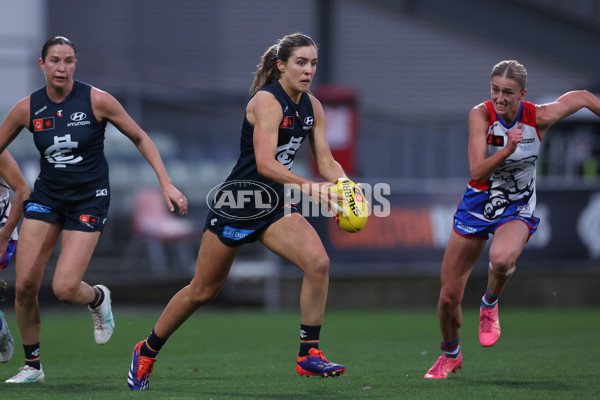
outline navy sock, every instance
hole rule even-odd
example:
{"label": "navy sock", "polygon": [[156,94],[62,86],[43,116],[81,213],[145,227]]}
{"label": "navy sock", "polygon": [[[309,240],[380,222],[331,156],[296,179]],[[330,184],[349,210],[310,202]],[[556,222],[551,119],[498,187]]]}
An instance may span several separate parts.
{"label": "navy sock", "polygon": [[310,326],[301,324],[300,335],[300,347],[299,356],[303,357],[308,355],[311,348],[319,349],[319,339],[321,326]]}
{"label": "navy sock", "polygon": [[100,289],[96,287],[93,287],[95,294],[94,300],[91,302],[89,304],[91,308],[95,308],[99,306],[104,300],[105,296],[104,292]]}
{"label": "navy sock", "polygon": [[39,370],[41,369],[40,356],[40,346],[39,341],[37,344],[31,345],[23,345],[24,350],[25,354],[25,365],[29,366]]}
{"label": "navy sock", "polygon": [[489,288],[486,288],[486,292],[482,298],[481,305],[481,307],[491,308],[493,307],[497,304],[498,300],[498,296],[493,296],[491,292],[490,293]]}
{"label": "navy sock", "polygon": [[459,337],[457,339],[449,341],[442,340],[441,345],[441,349],[442,351],[447,357],[456,359],[460,353]]}
{"label": "navy sock", "polygon": [[161,349],[164,345],[168,339],[159,338],[153,330],[140,349],[140,355],[146,357],[155,358]]}

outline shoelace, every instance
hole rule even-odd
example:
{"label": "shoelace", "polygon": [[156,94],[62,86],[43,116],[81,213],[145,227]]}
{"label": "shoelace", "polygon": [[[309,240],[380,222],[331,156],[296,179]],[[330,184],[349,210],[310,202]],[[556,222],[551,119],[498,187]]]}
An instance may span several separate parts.
{"label": "shoelace", "polygon": [[100,307],[99,305],[97,308],[92,309],[92,314],[94,325],[97,329],[102,329],[104,323],[109,323],[113,320],[112,313],[112,312],[108,315],[106,319],[103,319],[101,314]]}
{"label": "shoelace", "polygon": [[322,350],[318,350],[311,353],[310,356],[316,357],[320,357],[324,362],[329,362],[325,357]]}
{"label": "shoelace", "polygon": [[140,380],[145,378],[149,378],[153,373],[153,366],[155,361],[156,360],[148,357],[140,356],[138,360],[138,368],[136,372],[137,379]]}
{"label": "shoelace", "polygon": [[483,331],[487,332],[491,331],[492,323],[492,314],[491,316],[492,310],[490,309],[484,309],[482,315],[480,315],[480,320],[482,328]]}

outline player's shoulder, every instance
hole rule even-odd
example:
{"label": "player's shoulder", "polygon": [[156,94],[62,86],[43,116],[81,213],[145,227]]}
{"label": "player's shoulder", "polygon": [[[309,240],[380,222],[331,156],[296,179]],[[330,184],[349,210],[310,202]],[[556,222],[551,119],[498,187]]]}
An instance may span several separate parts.
{"label": "player's shoulder", "polygon": [[322,113],[324,112],[322,104],[318,98],[311,93],[309,91],[307,94],[310,101],[310,103],[313,109],[313,112],[318,113]]}
{"label": "player's shoulder", "polygon": [[271,110],[277,108],[281,108],[281,104],[274,94],[269,91],[263,90],[258,90],[252,97],[248,102],[247,109],[254,109],[263,108]]}
{"label": "player's shoulder", "polygon": [[31,112],[31,96],[27,96],[17,102],[10,111],[9,114],[15,120],[21,122],[22,125],[25,126],[28,124],[29,117]]}
{"label": "player's shoulder", "polygon": [[489,107],[490,107],[487,102],[483,102],[476,105],[470,110],[469,117],[472,118],[480,118],[486,121],[490,120],[489,119]]}

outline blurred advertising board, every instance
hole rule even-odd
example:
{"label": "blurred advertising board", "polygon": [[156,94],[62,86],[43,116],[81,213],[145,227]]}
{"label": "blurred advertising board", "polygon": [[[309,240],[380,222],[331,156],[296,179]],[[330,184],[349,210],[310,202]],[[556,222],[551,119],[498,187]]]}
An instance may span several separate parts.
{"label": "blurred advertising board", "polygon": [[[393,188],[386,198],[389,203],[389,216],[371,215],[365,228],[359,233],[348,233],[338,228],[332,218],[310,218],[311,222],[319,232],[333,264],[364,264],[376,266],[376,264],[418,264],[432,271],[438,271],[452,226],[453,215],[463,192],[433,192],[429,189],[426,193],[412,192],[394,193]],[[518,268],[576,268],[581,264],[600,272],[600,190],[584,189],[572,190],[538,189],[536,214],[541,220],[537,231],[531,238],[518,262]],[[487,250],[481,258],[487,265]]]}

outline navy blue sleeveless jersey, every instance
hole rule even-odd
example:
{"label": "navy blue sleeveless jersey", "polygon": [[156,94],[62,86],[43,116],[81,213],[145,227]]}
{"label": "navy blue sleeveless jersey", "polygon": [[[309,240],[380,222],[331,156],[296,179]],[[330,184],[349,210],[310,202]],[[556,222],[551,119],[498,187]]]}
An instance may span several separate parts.
{"label": "navy blue sleeveless jersey", "polygon": [[104,140],[106,123],[98,121],[93,112],[91,102],[91,86],[75,80],[72,91],[64,101],[56,103],[48,98],[45,86],[30,95],[30,122],[29,129],[33,135],[34,142],[40,154],[40,173],[35,183],[34,191],[39,191],[53,199],[61,201],[79,201],[99,196],[109,196],[108,164],[104,155]]}
{"label": "navy blue sleeveless jersey", "polygon": [[[308,93],[302,93],[299,103],[295,103],[287,94],[278,81],[274,82],[260,89],[272,93],[281,105],[283,116],[279,127],[277,148],[275,156],[276,160],[290,170],[298,149],[311,130],[314,122],[314,115],[311,101]],[[268,203],[270,212],[281,210],[284,205],[284,186],[260,175],[257,170],[253,141],[254,125],[253,127],[245,116],[243,123],[240,146],[240,154],[237,162],[229,176],[221,187],[233,191],[232,198],[239,199],[235,191],[249,188],[257,188],[265,185],[273,190],[263,191],[263,196],[259,203],[259,207],[265,207]],[[256,207],[257,201],[248,201],[242,208],[239,201],[234,203],[236,207],[224,207],[219,210],[236,219],[253,219],[262,213]],[[235,185],[227,184],[236,181],[241,183]],[[278,196],[269,196],[273,191]]]}

